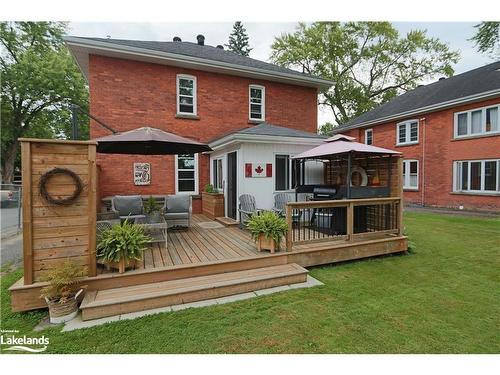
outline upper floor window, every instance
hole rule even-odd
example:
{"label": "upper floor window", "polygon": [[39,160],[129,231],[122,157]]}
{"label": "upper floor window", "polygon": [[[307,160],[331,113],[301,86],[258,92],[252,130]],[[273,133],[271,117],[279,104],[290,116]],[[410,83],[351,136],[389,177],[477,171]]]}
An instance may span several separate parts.
{"label": "upper floor window", "polygon": [[196,81],[196,77],[188,75],[179,74],[177,77],[177,114],[197,115]]}
{"label": "upper floor window", "polygon": [[468,192],[491,193],[496,193],[500,192],[500,159],[496,160],[485,160],[463,161],[458,161],[454,162],[454,168],[453,173],[454,177],[453,190],[456,192]]}
{"label": "upper floor window", "polygon": [[176,193],[185,193],[198,194],[198,154],[181,154],[176,156],[175,161],[176,172],[175,176],[176,184]]}
{"label": "upper floor window", "polygon": [[265,121],[265,87],[261,86],[253,85],[249,85],[249,120],[258,120]]}
{"label": "upper floor window", "polygon": [[402,122],[397,124],[397,145],[415,144],[418,143],[419,124],[418,120],[407,120],[409,121]]}
{"label": "upper floor window", "polygon": [[418,190],[418,179],[419,181],[418,172],[419,174],[418,167],[418,160],[403,160],[403,188],[406,190]]}
{"label": "upper floor window", "polygon": [[374,144],[373,143],[373,129],[366,129],[365,132],[365,144],[370,145]]}
{"label": "upper floor window", "polygon": [[462,112],[456,112],[454,118],[454,137],[457,138],[471,136],[486,135],[500,132],[500,105],[485,107]]}

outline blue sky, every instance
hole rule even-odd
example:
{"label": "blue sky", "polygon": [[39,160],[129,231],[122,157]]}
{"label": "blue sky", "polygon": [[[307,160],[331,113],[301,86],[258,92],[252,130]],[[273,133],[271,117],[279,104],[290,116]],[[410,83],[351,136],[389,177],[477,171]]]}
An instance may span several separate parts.
{"label": "blue sky", "polygon": [[[185,41],[194,41],[197,34],[205,35],[205,44],[215,45],[227,43],[227,39],[233,24],[229,22],[197,23],[135,23],[113,22],[101,23],[91,22],[85,23],[73,21],[70,25],[70,34],[77,36],[109,37],[114,38],[170,41],[175,36],[179,36]],[[426,29],[429,36],[436,37],[445,42],[454,50],[460,50],[461,60],[454,66],[455,75],[492,62],[490,58],[475,51],[473,44],[469,39],[474,35],[474,25],[478,22],[393,22],[394,26],[403,34],[414,29]],[[250,39],[252,50],[251,57],[262,60],[268,61],[270,53],[270,48],[275,36],[288,32],[293,32],[298,23],[280,22],[273,23],[265,22],[256,23],[244,22]],[[332,121],[332,114],[327,110],[319,110],[318,121],[320,125],[327,121]]]}

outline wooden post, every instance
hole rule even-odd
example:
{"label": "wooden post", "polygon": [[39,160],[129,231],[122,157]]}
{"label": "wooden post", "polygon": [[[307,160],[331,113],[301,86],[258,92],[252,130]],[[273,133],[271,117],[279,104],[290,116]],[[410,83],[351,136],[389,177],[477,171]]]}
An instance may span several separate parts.
{"label": "wooden post", "polygon": [[24,277],[24,284],[29,285],[33,283],[33,261],[32,246],[33,242],[32,223],[32,204],[31,193],[32,189],[31,162],[31,143],[27,142],[21,141],[21,156],[22,178],[22,204],[23,226],[23,255]]}
{"label": "wooden post", "polygon": [[96,156],[96,145],[88,145],[88,222],[89,228],[88,232],[89,237],[88,241],[89,247],[88,274],[91,277],[96,276],[96,209],[97,179]]}
{"label": "wooden post", "polygon": [[398,224],[397,222],[398,235],[402,236],[403,234],[403,182],[402,178],[403,174],[403,157],[401,156],[398,158],[397,165],[398,197],[399,197],[398,204]]}
{"label": "wooden post", "polygon": [[292,252],[293,240],[293,228],[292,211],[292,207],[288,204],[286,204],[286,219],[288,227],[286,238],[286,248],[288,252]]}
{"label": "wooden post", "polygon": [[352,202],[349,202],[347,208],[347,232],[348,240],[349,242],[353,242],[354,238],[353,236],[354,232],[354,206]]}

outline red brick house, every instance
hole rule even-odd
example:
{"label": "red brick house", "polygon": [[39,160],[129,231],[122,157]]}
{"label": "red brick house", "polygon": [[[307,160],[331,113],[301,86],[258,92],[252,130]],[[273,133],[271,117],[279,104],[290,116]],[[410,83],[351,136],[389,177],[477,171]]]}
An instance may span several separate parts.
{"label": "red brick house", "polygon": [[[100,190],[103,197],[118,194],[193,194],[193,212],[201,212],[199,195],[205,184],[211,182],[226,195],[226,215],[236,218],[236,197],[252,186],[250,179],[245,179],[243,164],[250,162],[273,166],[261,181],[261,187],[266,185],[266,195],[256,199],[260,207],[270,206],[273,192],[289,190],[292,166],[289,156],[315,146],[323,140],[317,135],[317,91],[328,89],[333,82],[225,51],[222,46],[205,45],[203,35],[198,35],[196,43],[184,42],[177,37],[171,42],[163,42],[67,37],[65,41],[88,82],[90,90],[90,113],[119,132],[146,126],[157,128],[213,145],[215,153],[177,156],[97,155],[100,169]],[[151,181],[149,185],[135,185],[133,177],[133,165],[138,162],[151,164]],[[111,134],[107,130],[92,120],[89,137],[95,138]],[[252,134],[238,132],[252,127]],[[285,168],[277,173],[278,166]]]}
{"label": "red brick house", "polygon": [[355,137],[362,142],[399,151],[404,154],[404,197],[406,202],[410,204],[441,207],[495,211],[500,209],[500,61],[414,89],[370,111],[335,129],[336,133],[346,134]]}

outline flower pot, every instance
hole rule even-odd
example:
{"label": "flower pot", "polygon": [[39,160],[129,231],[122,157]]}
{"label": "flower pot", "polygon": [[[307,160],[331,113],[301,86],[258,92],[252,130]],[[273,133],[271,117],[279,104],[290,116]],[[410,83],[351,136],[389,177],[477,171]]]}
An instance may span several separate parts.
{"label": "flower pot", "polygon": [[81,288],[73,297],[66,301],[62,303],[58,301],[52,301],[45,297],[45,300],[47,304],[49,309],[50,323],[56,324],[63,323],[69,321],[73,319],[77,316],[78,312],[78,303],[77,299],[79,295],[84,291]]}
{"label": "flower pot", "polygon": [[202,192],[202,213],[212,219],[219,217],[224,217],[224,195],[221,193],[214,193]]}
{"label": "flower pot", "polygon": [[278,249],[279,251],[276,241],[272,238],[268,238],[264,235],[260,233],[257,243],[258,251],[266,250],[270,250],[271,253],[275,253],[275,250]]}
{"label": "flower pot", "polygon": [[106,263],[107,269],[113,268],[114,269],[118,269],[119,273],[124,273],[127,268],[135,268],[136,262],[136,260],[134,259],[122,258],[120,261],[116,262],[112,262]]}
{"label": "flower pot", "polygon": [[147,223],[153,224],[156,223],[160,223],[161,221],[161,214],[159,211],[155,211],[146,215],[146,219]]}

